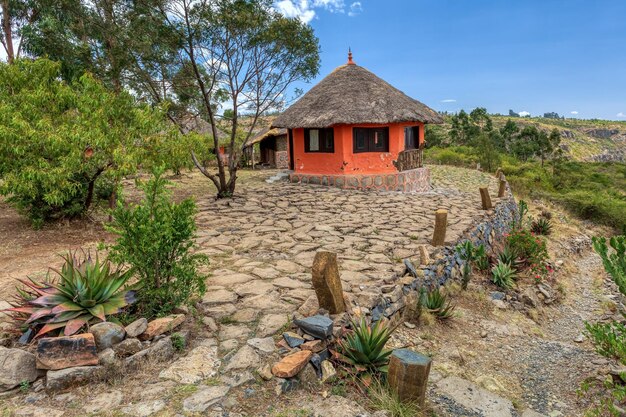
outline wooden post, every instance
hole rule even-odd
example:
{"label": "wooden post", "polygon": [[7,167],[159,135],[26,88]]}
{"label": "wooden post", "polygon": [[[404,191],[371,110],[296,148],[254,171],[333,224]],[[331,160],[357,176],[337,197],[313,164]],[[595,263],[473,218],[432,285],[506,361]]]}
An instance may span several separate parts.
{"label": "wooden post", "polygon": [[420,408],[424,408],[427,384],[432,360],[429,357],[408,349],[397,349],[391,353],[388,374],[388,382],[390,387],[398,396],[401,402],[412,402],[417,404]]}
{"label": "wooden post", "polygon": [[438,209],[435,213],[435,225],[432,242],[432,246],[440,246],[444,245],[446,233],[447,223],[447,213],[448,213],[446,209]]}
{"label": "wooden post", "polygon": [[330,314],[337,314],[345,311],[345,304],[343,296],[343,291],[338,268],[336,253],[321,251],[315,254],[312,269],[312,282],[318,301],[320,307],[329,311]]}
{"label": "wooden post", "polygon": [[490,196],[489,197],[489,192],[487,187],[481,187],[480,189],[479,187],[482,203],[482,209],[484,210],[488,210],[493,208],[493,207]]}
{"label": "wooden post", "polygon": [[498,167],[496,171],[495,176],[496,178],[500,178],[500,176],[502,173],[502,168],[500,167]]}
{"label": "wooden post", "polygon": [[499,198],[504,197],[506,191],[506,187],[507,181],[503,179],[500,180],[498,195]]}

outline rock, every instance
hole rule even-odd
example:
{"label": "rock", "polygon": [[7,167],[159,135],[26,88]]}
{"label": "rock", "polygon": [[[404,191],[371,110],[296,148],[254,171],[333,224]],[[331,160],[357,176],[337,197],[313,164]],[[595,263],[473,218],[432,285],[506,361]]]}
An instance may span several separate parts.
{"label": "rock", "polygon": [[108,411],[120,405],[123,399],[123,395],[120,391],[115,391],[100,394],[91,400],[83,407],[83,411],[90,414],[95,413],[99,413],[103,411]]}
{"label": "rock", "polygon": [[15,417],[60,417],[64,416],[65,412],[60,410],[48,408],[37,406],[28,406],[24,407],[21,407],[12,414]]}
{"label": "rock", "polygon": [[326,360],[325,360],[321,362],[321,366],[322,376],[321,381],[324,383],[333,379],[337,374],[337,373],[334,367],[330,361]]}
{"label": "rock", "polygon": [[247,340],[247,344],[260,351],[264,353],[271,353],[275,351],[275,344],[273,338],[269,337],[265,338],[255,338]]}
{"label": "rock", "polygon": [[296,375],[301,384],[307,386],[315,385],[319,384],[319,380],[315,368],[309,363],[304,366],[304,368]]}
{"label": "rock", "polygon": [[504,300],[506,295],[505,293],[499,291],[495,291],[490,294],[492,300]]}
{"label": "rock", "polygon": [[136,338],[128,338],[113,346],[112,349],[118,357],[122,357],[123,358],[135,354],[143,349],[143,343]]}
{"label": "rock", "polygon": [[585,338],[586,337],[582,334],[578,334],[573,340],[577,343],[581,343],[584,342]]}
{"label": "rock", "polygon": [[230,339],[222,342],[219,344],[219,348],[220,352],[229,352],[237,348],[240,344],[238,340],[234,339]]}
{"label": "rock", "polygon": [[90,333],[93,334],[97,349],[100,351],[109,348],[123,340],[126,335],[124,328],[118,324],[110,322],[101,322],[90,327]]}
{"label": "rock", "polygon": [[202,345],[193,349],[188,355],[177,360],[159,374],[159,378],[172,380],[182,384],[194,384],[206,379],[217,376],[221,362],[218,356],[217,350],[217,346],[206,346]]}
{"label": "rock", "polygon": [[137,353],[126,358],[125,363],[131,368],[139,365],[140,362],[146,359],[160,361],[170,359],[175,353],[170,337],[166,337],[153,343],[147,348]]}
{"label": "rock", "polygon": [[443,379],[436,384],[438,390],[455,402],[468,409],[485,417],[513,417],[513,405],[510,400],[503,398],[459,377],[452,376]]}
{"label": "rock", "polygon": [[98,365],[99,361],[94,336],[90,333],[71,336],[42,338],[39,341],[36,352],[37,368],[39,369],[56,370],[79,366]]}
{"label": "rock", "polygon": [[97,372],[98,372],[103,368],[99,366],[80,366],[76,367],[68,368],[57,370],[48,370],[46,378],[46,389],[52,391],[64,390],[69,387],[82,384],[87,383],[93,380]]}
{"label": "rock", "polygon": [[507,303],[502,300],[494,299],[491,300],[491,301],[494,306],[499,309],[507,309]]}
{"label": "rock", "polygon": [[271,366],[268,364],[266,364],[256,370],[257,374],[264,380],[268,381],[272,379],[273,375],[271,370]]}
{"label": "rock", "polygon": [[282,334],[285,341],[286,341],[289,346],[289,347],[294,348],[299,346],[305,343],[305,339],[300,336],[296,333],[292,332],[286,332]]}
{"label": "rock", "polygon": [[226,375],[221,375],[220,379],[223,383],[231,387],[237,387],[251,381],[256,380],[250,371],[246,370],[242,372],[235,372],[232,376]]}
{"label": "rock", "polygon": [[269,314],[262,317],[257,327],[256,334],[259,337],[264,337],[273,335],[281,329],[288,321],[288,317],[283,314]]}
{"label": "rock", "polygon": [[122,408],[122,413],[130,415],[136,417],[148,417],[152,415],[157,413],[165,408],[166,404],[164,400],[160,399],[154,400],[148,400],[139,402],[139,403]]}
{"label": "rock", "polygon": [[220,341],[228,340],[232,339],[236,339],[240,340],[247,339],[250,334],[250,330],[247,326],[243,325],[223,325],[219,333],[218,337]]}
{"label": "rock", "polygon": [[522,302],[530,307],[535,308],[539,305],[539,301],[535,292],[532,288],[526,288],[522,293],[520,297],[520,298]]}
{"label": "rock", "polygon": [[319,340],[313,340],[305,343],[300,346],[301,351],[302,350],[308,350],[317,353],[325,349],[325,345],[323,341]]}
{"label": "rock", "polygon": [[259,355],[255,351],[251,346],[245,345],[232,357],[229,363],[225,369],[227,372],[231,370],[251,368],[249,367],[258,366],[260,359]]}
{"label": "rock", "polygon": [[127,337],[131,338],[135,338],[146,331],[148,324],[147,318],[140,318],[131,323],[125,327],[125,331],[127,335]]}
{"label": "rock", "polygon": [[236,302],[238,297],[236,293],[225,289],[210,290],[210,288],[203,297],[201,302],[204,306],[219,305],[219,304],[232,303]]}
{"label": "rock", "polygon": [[343,296],[343,290],[337,263],[337,257],[335,253],[320,251],[315,256],[312,267],[312,283],[315,290],[320,308],[324,308],[333,314],[341,313],[345,311],[345,306]]}
{"label": "rock", "polygon": [[546,417],[546,415],[539,413],[531,409],[527,409],[522,412],[521,417]]}
{"label": "rock", "polygon": [[223,398],[229,391],[229,386],[210,386],[201,388],[195,393],[183,401],[183,411],[190,413],[203,413],[211,406],[215,404]]}
{"label": "rock", "polygon": [[410,329],[415,329],[416,327],[416,325],[412,323],[408,322],[403,322],[404,326]]}
{"label": "rock", "polygon": [[148,323],[147,327],[145,331],[139,335],[139,340],[150,340],[157,336],[167,332],[171,331],[183,323],[185,319],[185,315],[179,314],[181,315],[172,315],[165,317],[156,319]]}
{"label": "rock", "polygon": [[116,360],[116,356],[115,352],[112,348],[108,348],[98,353],[99,365],[108,366],[115,364]]}
{"label": "rock", "polygon": [[401,401],[410,401],[415,402],[422,408],[425,403],[425,397],[428,379],[432,360],[429,357],[408,349],[398,349],[393,351],[390,357],[388,376],[388,382],[390,387],[398,396]]}
{"label": "rock", "polygon": [[36,367],[36,358],[32,353],[19,349],[11,349],[0,347],[0,391],[5,391],[13,389],[25,381],[29,383],[36,381],[38,374]]}
{"label": "rock", "polygon": [[283,358],[272,367],[272,372],[274,376],[281,378],[291,378],[300,372],[309,361],[314,352],[309,351],[299,351]]}
{"label": "rock", "polygon": [[431,263],[431,259],[428,250],[425,245],[420,245],[418,249],[419,250],[420,260],[420,265],[428,265]]}
{"label": "rock", "polygon": [[311,317],[308,317],[301,320],[297,319],[293,321],[299,328],[310,335],[320,339],[324,340],[332,336],[333,328],[333,321],[327,317],[319,315]]}
{"label": "rock", "polygon": [[316,295],[310,295],[305,301],[298,309],[298,313],[299,313],[303,316],[307,317],[315,314],[319,309],[319,304]]}
{"label": "rock", "polygon": [[201,318],[203,323],[211,332],[216,333],[219,329],[216,322],[215,321],[212,317],[208,317],[205,316]]}

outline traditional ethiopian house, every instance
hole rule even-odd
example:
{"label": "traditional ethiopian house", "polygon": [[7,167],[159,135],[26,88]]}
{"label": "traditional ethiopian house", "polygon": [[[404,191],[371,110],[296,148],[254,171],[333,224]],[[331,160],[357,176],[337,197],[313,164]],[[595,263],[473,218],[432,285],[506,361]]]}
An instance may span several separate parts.
{"label": "traditional ethiopian house", "polygon": [[429,170],[422,166],[422,151],[424,143],[424,124],[429,123],[443,123],[442,117],[438,113],[420,102],[411,98],[364,68],[355,64],[350,53],[348,63],[337,68],[272,122],[272,128],[286,128],[288,133],[288,147],[290,168],[294,171],[290,176],[291,181],[335,186],[352,189],[373,189],[403,191],[424,191],[429,189]]}
{"label": "traditional ethiopian house", "polygon": [[[258,165],[271,168],[286,169],[290,169],[288,150],[288,133],[287,129],[281,128],[266,128],[246,143],[246,149],[248,149],[253,161],[253,165]],[[254,145],[259,144],[259,154],[258,162],[255,158],[253,153]]]}

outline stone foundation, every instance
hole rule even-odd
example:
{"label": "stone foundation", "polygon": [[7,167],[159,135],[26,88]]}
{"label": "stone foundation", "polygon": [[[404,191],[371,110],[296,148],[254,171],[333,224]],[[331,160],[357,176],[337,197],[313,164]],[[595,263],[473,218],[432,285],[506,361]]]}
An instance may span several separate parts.
{"label": "stone foundation", "polygon": [[430,172],[428,168],[418,168],[401,172],[382,174],[342,175],[308,174],[294,173],[290,174],[290,181],[293,183],[299,183],[331,186],[343,189],[356,190],[400,191],[403,192],[423,192],[431,190],[430,179]]}
{"label": "stone foundation", "polygon": [[275,164],[277,169],[289,169],[289,158],[288,151],[276,151],[275,154]]}

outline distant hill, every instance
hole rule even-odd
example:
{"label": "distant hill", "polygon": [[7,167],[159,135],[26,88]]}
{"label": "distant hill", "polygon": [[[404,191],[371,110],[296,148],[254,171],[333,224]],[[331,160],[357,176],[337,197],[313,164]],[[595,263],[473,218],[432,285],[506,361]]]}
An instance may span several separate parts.
{"label": "distant hill", "polygon": [[555,119],[539,117],[532,118],[491,115],[495,128],[501,128],[509,118],[514,121],[521,127],[528,125],[534,125],[541,129],[549,131],[556,127],[560,131],[562,138],[561,147],[572,160],[592,162],[606,162],[611,161],[626,162],[626,122],[601,120],[561,119]]}

